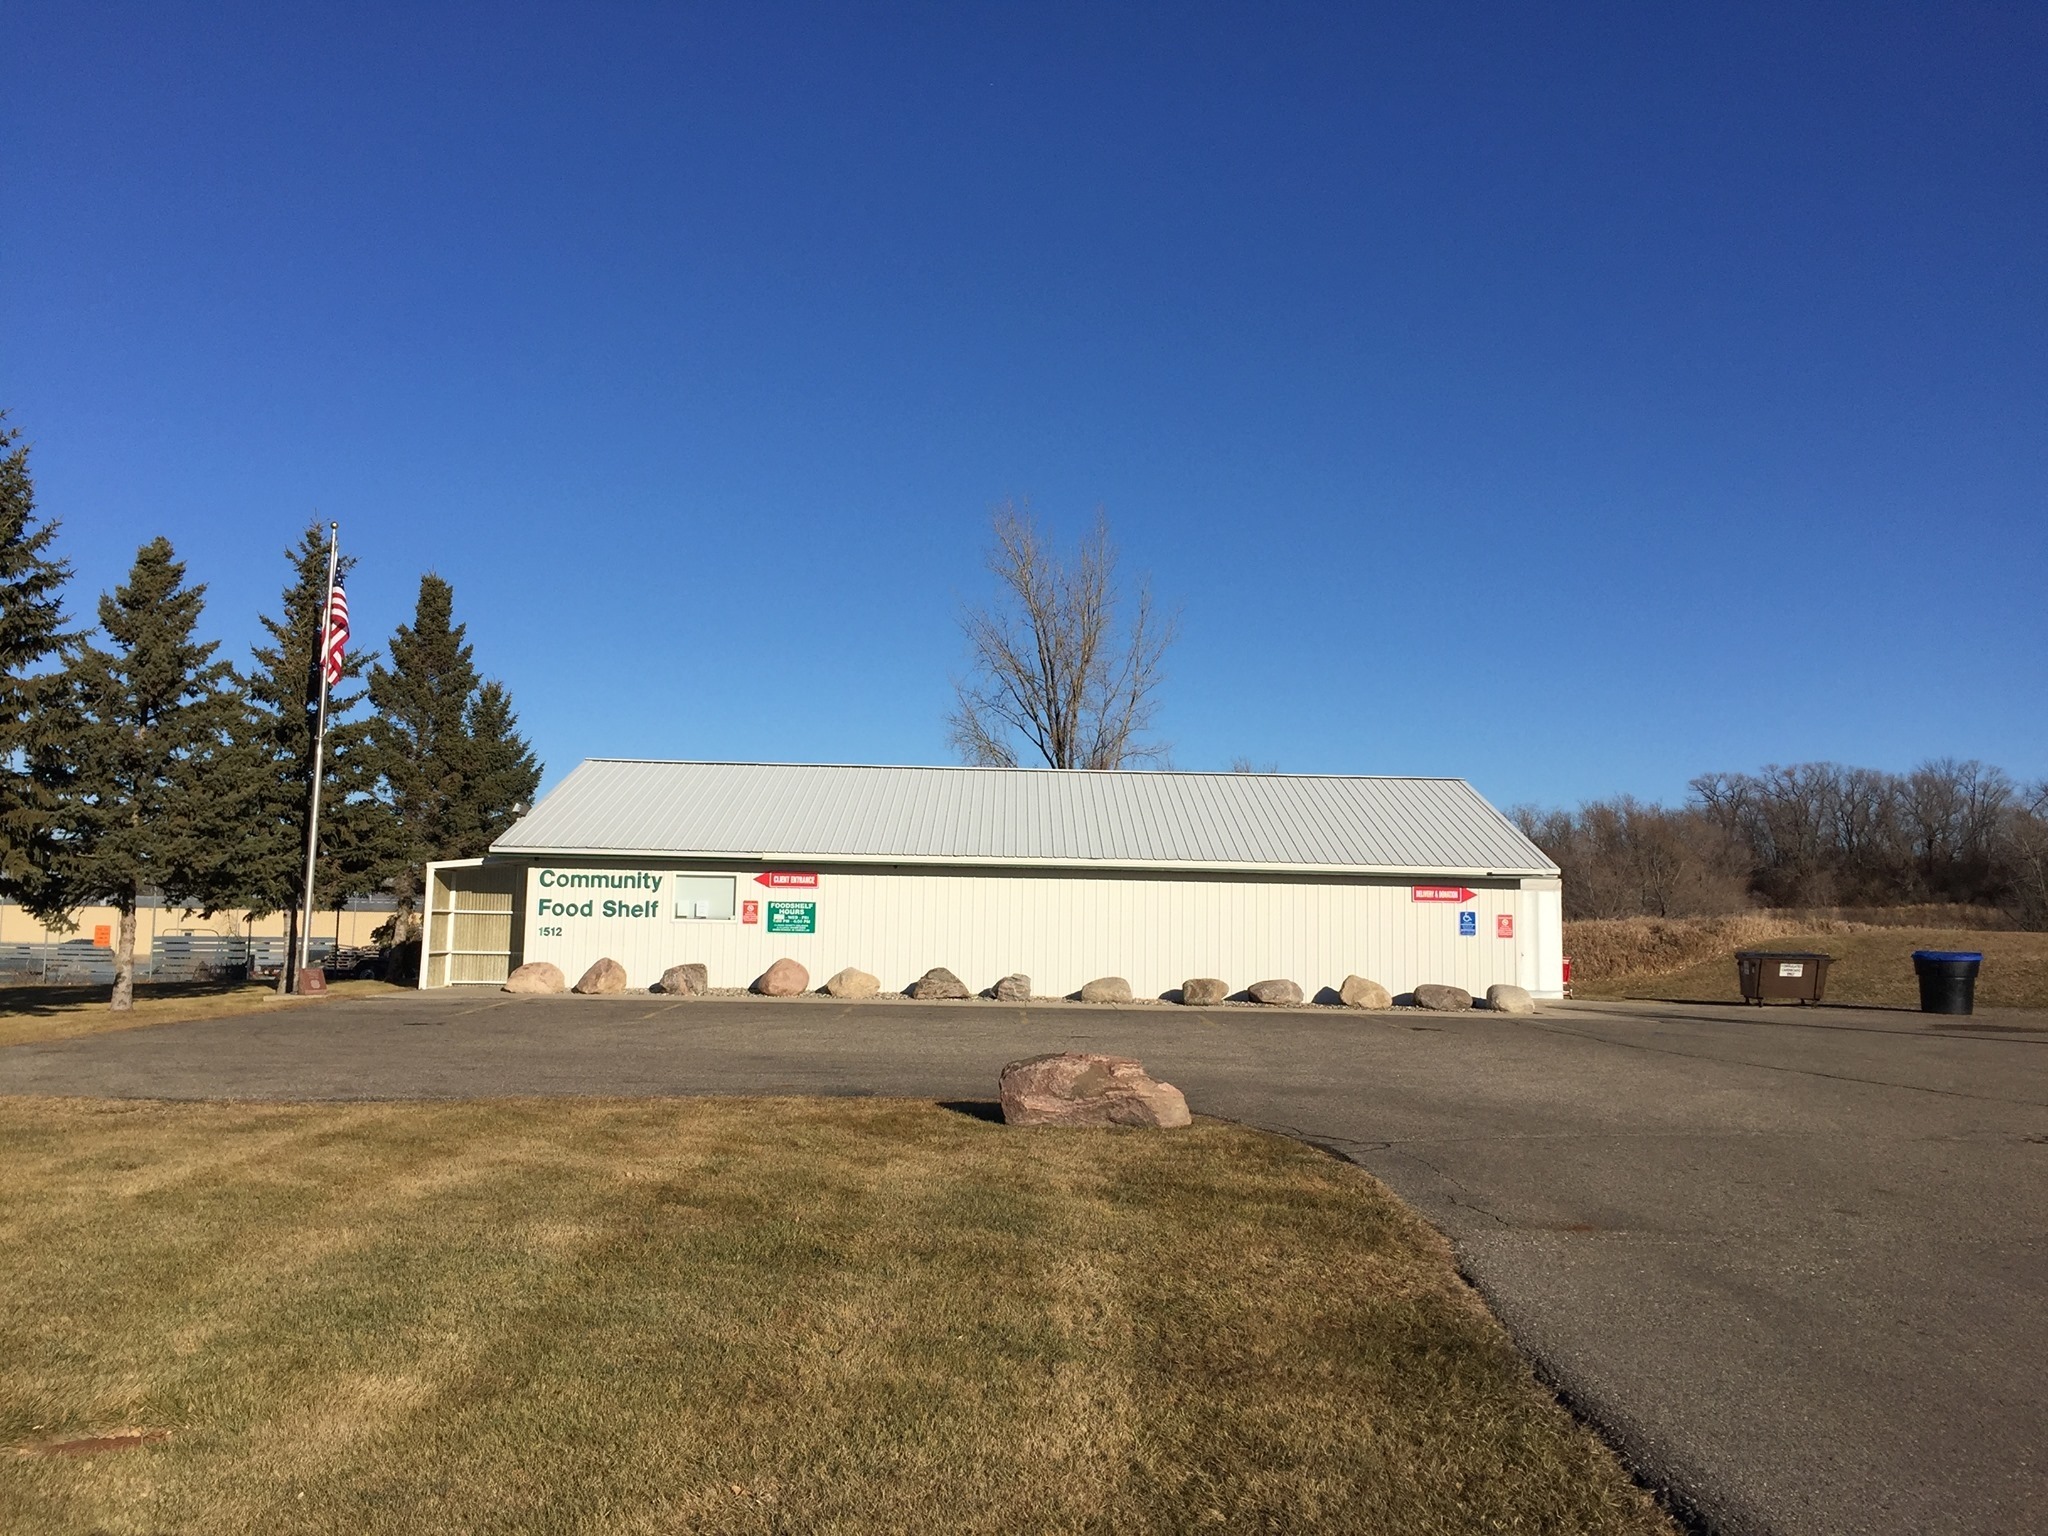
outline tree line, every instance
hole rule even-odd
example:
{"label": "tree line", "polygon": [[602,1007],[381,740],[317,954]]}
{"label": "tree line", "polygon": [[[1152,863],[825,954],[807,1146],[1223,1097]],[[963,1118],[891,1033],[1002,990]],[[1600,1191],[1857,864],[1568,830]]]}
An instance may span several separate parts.
{"label": "tree line", "polygon": [[[109,905],[117,913],[115,1009],[132,1004],[136,908],[151,896],[198,911],[288,912],[294,941],[303,872],[327,565],[326,537],[316,521],[285,554],[288,578],[246,666],[232,665],[201,632],[206,595],[162,536],[141,545],[125,580],[97,600],[94,623],[75,628],[64,601],[72,570],[56,551],[57,521],[38,516],[26,445],[0,412],[0,893],[62,931],[80,906]],[[385,654],[353,649],[329,698],[315,887],[322,908],[338,909],[350,898],[389,892],[405,913],[416,903],[426,861],[479,855],[531,800],[542,773],[501,683],[480,677],[445,579],[423,575],[413,621],[394,632]]]}
{"label": "tree line", "polygon": [[1925,903],[1995,906],[2026,927],[2048,927],[2048,781],[2025,784],[1982,762],[1941,759],[1902,774],[1824,762],[1768,767],[1756,773],[1710,773],[1694,779],[1682,806],[1651,805],[1627,796],[1587,803],[1574,811],[1518,807],[1513,815],[1524,830],[1563,870],[1567,917],[1682,916],[1733,912],[1749,907],[1885,906]]}

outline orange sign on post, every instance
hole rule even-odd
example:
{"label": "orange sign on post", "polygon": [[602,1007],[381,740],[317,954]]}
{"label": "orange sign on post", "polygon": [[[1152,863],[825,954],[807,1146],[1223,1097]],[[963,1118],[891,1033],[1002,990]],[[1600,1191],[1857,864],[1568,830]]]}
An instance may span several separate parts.
{"label": "orange sign on post", "polygon": [[111,925],[95,925],[93,932],[93,943],[96,947],[105,948],[112,948],[112,930]]}

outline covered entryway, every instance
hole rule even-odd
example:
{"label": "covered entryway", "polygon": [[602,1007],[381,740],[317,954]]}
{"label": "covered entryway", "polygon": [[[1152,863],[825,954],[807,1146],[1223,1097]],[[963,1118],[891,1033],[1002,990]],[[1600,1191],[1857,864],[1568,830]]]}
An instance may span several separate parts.
{"label": "covered entryway", "polygon": [[501,985],[519,963],[523,949],[523,869],[471,859],[427,865],[422,983],[430,987],[470,984]]}

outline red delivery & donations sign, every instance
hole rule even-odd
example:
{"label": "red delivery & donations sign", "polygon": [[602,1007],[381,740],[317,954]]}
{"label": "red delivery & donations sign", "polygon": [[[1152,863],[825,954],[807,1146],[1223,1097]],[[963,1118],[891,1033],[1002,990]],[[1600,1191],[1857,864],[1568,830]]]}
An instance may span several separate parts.
{"label": "red delivery & donations sign", "polygon": [[1459,886],[1418,885],[1411,888],[1411,899],[1416,902],[1434,902],[1459,903],[1473,899],[1475,891]]}

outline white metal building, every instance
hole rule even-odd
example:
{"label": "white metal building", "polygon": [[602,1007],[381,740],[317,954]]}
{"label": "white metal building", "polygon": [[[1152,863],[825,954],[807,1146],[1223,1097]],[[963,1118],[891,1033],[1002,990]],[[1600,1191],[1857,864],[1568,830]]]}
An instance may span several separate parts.
{"label": "white metal building", "polygon": [[1561,888],[1557,867],[1464,780],[1260,774],[707,763],[593,759],[585,762],[479,859],[429,866],[422,986],[499,983],[521,961],[551,960],[572,980],[600,956],[621,961],[634,987],[649,987],[670,964],[703,961],[714,987],[746,986],[781,955],[799,960],[817,983],[852,964],[897,991],[934,966],[947,966],[974,990],[1021,971],[1039,995],[1065,995],[1097,976],[1124,976],[1139,996],[1163,994],[1191,976],[1219,976],[1236,989],[1273,976],[1296,980],[1310,997],[1356,972],[1402,994],[1421,982],[1452,983],[1480,995],[1493,982],[1519,983],[1541,998],[1561,996]]}

